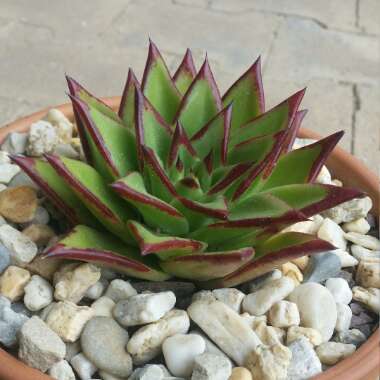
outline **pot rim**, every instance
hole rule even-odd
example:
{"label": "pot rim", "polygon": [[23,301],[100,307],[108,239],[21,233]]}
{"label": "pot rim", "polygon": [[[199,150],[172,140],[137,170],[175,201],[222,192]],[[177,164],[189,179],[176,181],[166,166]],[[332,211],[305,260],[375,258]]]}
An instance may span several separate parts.
{"label": "pot rim", "polygon": [[[379,327],[364,344],[353,354],[329,369],[314,377],[313,380],[328,380],[341,378],[347,380],[369,380],[374,378],[379,375],[380,359],[380,332]],[[379,217],[380,191],[379,187],[380,179],[359,160],[339,147],[336,147],[330,156],[327,165],[332,172],[340,172],[339,168],[343,165],[350,167],[350,171],[345,171],[339,175],[339,179],[349,183],[352,186],[359,187],[363,187],[370,193],[373,204],[373,212]],[[4,350],[0,348],[0,378],[3,380],[47,380],[52,378],[32,368],[27,366]],[[44,117],[49,109],[56,108],[60,110],[69,118],[73,119],[73,112],[70,102],[52,107],[48,107],[42,110],[16,120],[7,124],[0,129],[0,143],[4,140],[7,135],[12,132],[26,132],[29,128],[31,123],[39,120]],[[301,129],[298,137],[319,139],[321,136],[314,132],[306,129]],[[118,107],[121,98],[117,96],[101,99],[114,109]],[[9,363],[8,367],[5,363]]]}

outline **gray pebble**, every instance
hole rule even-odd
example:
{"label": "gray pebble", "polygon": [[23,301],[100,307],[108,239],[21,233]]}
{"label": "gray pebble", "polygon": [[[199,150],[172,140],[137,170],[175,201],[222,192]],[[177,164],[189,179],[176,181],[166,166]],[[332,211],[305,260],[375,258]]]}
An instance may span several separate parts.
{"label": "gray pebble", "polygon": [[6,268],[10,265],[10,253],[8,249],[3,245],[0,242],[0,274],[4,272]]}
{"label": "gray pebble", "polygon": [[363,334],[360,330],[356,329],[350,329],[352,330],[348,330],[340,332],[339,332],[333,337],[333,341],[346,344],[353,344],[357,347],[359,346],[366,341],[367,338],[365,334]]}
{"label": "gray pebble", "polygon": [[196,288],[194,284],[189,282],[174,281],[154,282],[144,281],[139,282],[134,282],[131,284],[135,289],[139,293],[146,291],[154,292],[155,293],[167,291],[171,291],[175,294],[177,298],[187,296],[192,294],[195,292]]}
{"label": "gray pebble", "polygon": [[321,283],[329,278],[337,276],[341,269],[341,262],[339,258],[335,253],[327,252],[323,253],[311,255],[307,266],[304,272],[304,282],[314,282]]}

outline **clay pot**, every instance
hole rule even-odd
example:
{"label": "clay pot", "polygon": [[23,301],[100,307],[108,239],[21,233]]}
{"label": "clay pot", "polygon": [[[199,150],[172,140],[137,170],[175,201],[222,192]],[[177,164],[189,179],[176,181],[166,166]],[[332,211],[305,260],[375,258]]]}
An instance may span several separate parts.
{"label": "clay pot", "polygon": [[[352,355],[330,369],[312,379],[314,380],[377,380],[380,372],[380,333],[378,329],[364,345],[363,345]],[[379,178],[372,172],[368,169],[357,159],[338,147],[334,149],[327,163],[329,170],[333,173],[334,177],[339,179],[347,186],[355,187],[366,191],[373,200],[374,207],[373,212],[379,217],[380,192],[379,189]],[[49,376],[45,375],[40,372],[25,365],[12,356],[0,349],[0,380],[52,380]],[[27,131],[31,123],[41,119],[46,114],[47,109],[41,111],[20,119],[0,129],[0,144],[9,132],[23,132]],[[68,117],[72,119],[73,115],[72,109],[70,104],[65,104],[57,107]],[[301,130],[298,137],[311,138],[321,138],[317,134],[308,130]],[[106,98],[105,100],[110,106],[116,109],[120,101],[120,97]]]}

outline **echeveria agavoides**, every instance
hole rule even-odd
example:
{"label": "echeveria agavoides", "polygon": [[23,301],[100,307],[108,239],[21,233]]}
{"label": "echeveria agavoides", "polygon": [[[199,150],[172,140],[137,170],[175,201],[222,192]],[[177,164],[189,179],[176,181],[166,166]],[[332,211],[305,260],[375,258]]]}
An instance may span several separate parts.
{"label": "echeveria agavoides", "polygon": [[305,90],[301,90],[271,109],[266,111],[259,59],[221,96],[207,58],[197,73],[189,48],[173,76],[157,47],[151,42],[141,85],[131,69],[128,74],[119,110],[114,111],[71,78],[67,77],[76,123],[84,151],[86,163],[49,154],[42,159],[14,156],[13,160],[34,180],[71,223],[73,229],[55,245],[45,252],[45,256],[87,261],[114,268],[136,278],[161,281],[174,276],[196,281],[203,287],[235,286],[273,269],[293,258],[335,248],[331,244],[307,234],[281,231],[288,226],[363,194],[357,190],[315,183],[316,178],[330,153],[342,136],[339,132],[303,148],[292,150],[292,146],[306,111],[299,109]]}

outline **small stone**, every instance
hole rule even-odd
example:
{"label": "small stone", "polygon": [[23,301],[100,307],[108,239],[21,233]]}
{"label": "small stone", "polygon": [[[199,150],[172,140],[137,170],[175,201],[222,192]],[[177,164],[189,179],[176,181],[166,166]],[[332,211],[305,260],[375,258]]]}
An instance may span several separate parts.
{"label": "small stone", "polygon": [[380,259],[380,251],[374,251],[355,244],[354,244],[350,247],[351,253],[357,260],[367,259],[371,260],[372,259]]}
{"label": "small stone", "polygon": [[25,228],[22,232],[22,233],[35,243],[38,247],[46,246],[51,239],[55,236],[55,233],[51,227],[47,225],[41,224],[32,224]]}
{"label": "small stone", "polygon": [[25,151],[28,138],[28,133],[24,133],[12,132],[8,134],[5,140],[1,146],[1,149],[6,152],[10,154],[23,154]]}
{"label": "small stone", "polygon": [[357,269],[356,276],[356,280],[359,285],[368,288],[380,288],[380,259],[374,259],[365,258],[359,261],[359,265]]}
{"label": "small stone", "polygon": [[[48,315],[52,309],[57,303],[58,302],[53,302],[40,311],[39,316],[42,320],[46,322],[46,319]],[[29,311],[28,308],[27,310]]]}
{"label": "small stone", "polygon": [[91,264],[86,263],[80,265],[73,270],[72,271],[68,271],[56,282],[54,295],[55,299],[63,301],[66,300],[74,303],[78,303],[82,299],[89,288],[93,285],[100,279],[101,273],[99,268]]}
{"label": "small stone", "polygon": [[329,252],[325,253],[315,254],[310,257],[307,266],[304,271],[304,282],[314,282],[319,283],[323,282],[328,278],[336,276],[339,272],[341,268],[341,262],[339,258],[336,254]]}
{"label": "small stone", "polygon": [[119,279],[115,279],[113,280],[112,280],[107,289],[104,295],[110,298],[116,303],[122,300],[124,300],[132,296],[137,295],[137,292],[129,282]]}
{"label": "small stone", "polygon": [[334,254],[340,259],[341,265],[342,268],[351,267],[353,267],[357,265],[358,264],[358,260],[353,256],[351,255],[346,251],[339,249],[335,249],[337,250],[330,251]]}
{"label": "small stone", "polygon": [[94,300],[96,300],[101,297],[105,290],[108,285],[108,281],[103,279],[100,279],[100,280],[90,287],[85,294],[85,297]]}
{"label": "small stone", "polygon": [[115,303],[111,298],[104,296],[102,296],[94,302],[92,303],[91,308],[92,308],[94,312],[94,316],[100,316],[113,318],[113,310],[116,304]]}
{"label": "small stone", "polygon": [[123,326],[134,326],[154,322],[158,320],[174,307],[176,300],[174,293],[169,291],[169,292],[154,293],[148,294],[143,294],[132,296],[125,300],[119,301],[114,308],[113,313],[116,320]]}
{"label": "small stone", "polygon": [[228,380],[252,380],[252,376],[250,371],[244,367],[236,367],[232,369],[232,371],[231,375]]}
{"label": "small stone", "polygon": [[350,222],[358,219],[364,217],[366,217],[369,211],[372,207],[372,200],[368,196],[363,198],[357,198],[343,203],[335,207],[329,209],[323,212],[324,216],[331,218],[335,222],[339,224],[343,222]]}
{"label": "small stone", "polygon": [[360,330],[356,329],[350,329],[352,330],[347,330],[338,332],[334,335],[333,340],[339,343],[349,344],[353,344],[357,347],[364,343],[367,339],[367,338]]}
{"label": "small stone", "polygon": [[285,298],[294,290],[295,286],[293,280],[287,277],[283,277],[281,278],[270,282],[256,292],[249,294],[244,298],[242,305],[243,310],[253,315],[258,316],[265,314],[276,302],[280,301]]}
{"label": "small stone", "polygon": [[318,183],[325,184],[331,184],[331,180],[332,181],[331,175],[328,169],[325,165],[323,165],[315,181]]}
{"label": "small stone", "polygon": [[190,325],[189,317],[185,311],[173,309],[167,313],[159,320],[143,327],[138,330],[133,334],[128,343],[127,348],[128,351],[132,356],[134,364],[138,365],[146,363],[160,354],[162,345],[166,338],[178,334],[186,334]]}
{"label": "small stone", "polygon": [[53,300],[53,289],[49,282],[37,275],[33,275],[31,279],[24,289],[25,293],[24,298],[24,303],[27,308],[32,311],[37,311],[49,305]]}
{"label": "small stone", "polygon": [[[168,376],[166,368],[163,365],[149,364],[145,366],[141,368],[137,368],[128,379],[129,380],[165,380],[174,379],[172,380],[178,379],[173,377],[169,377],[170,373]],[[177,378],[180,380],[182,379]]]}
{"label": "small stone", "polygon": [[159,281],[155,282],[149,281],[139,281],[132,284],[134,289],[139,293],[149,291],[155,293],[167,291],[171,291],[175,294],[177,299],[192,295],[195,292],[196,288],[194,284],[190,282],[174,281]]}
{"label": "small stone", "polygon": [[59,142],[59,137],[57,131],[50,123],[43,120],[41,120],[34,123],[30,126],[28,142],[26,149],[27,155],[35,157],[39,157],[46,153],[53,153],[54,149]]}
{"label": "small stone", "polygon": [[279,343],[283,344],[285,336],[285,331],[280,328],[272,326],[268,326],[263,322],[257,322],[254,327],[254,331],[263,344],[270,346],[274,344],[278,344]]}
{"label": "small stone", "polygon": [[38,206],[34,217],[32,221],[32,223],[37,224],[46,225],[48,224],[50,220],[50,216],[48,212],[44,207]]}
{"label": "small stone", "polygon": [[370,225],[366,219],[364,218],[360,218],[355,220],[354,221],[343,224],[342,229],[346,232],[354,232],[366,235],[368,233],[370,229]]}
{"label": "small stone", "polygon": [[334,342],[325,342],[316,348],[316,352],[321,362],[326,365],[334,365],[340,361],[344,359],[354,353],[356,349],[355,345],[350,344],[346,344]]}
{"label": "small stone", "polygon": [[286,328],[292,326],[298,326],[300,322],[300,317],[297,306],[296,304],[291,302],[282,300],[276,303],[270,308],[268,316],[269,316],[269,321],[271,325],[277,327],[282,328]]}
{"label": "small stone", "polygon": [[74,128],[72,123],[65,116],[60,110],[52,108],[54,109],[50,109],[44,119],[56,128],[60,141],[64,143],[70,143],[72,138]]}
{"label": "small stone", "polygon": [[243,313],[239,315],[241,316],[239,317],[243,318],[246,323],[254,330],[259,323],[264,323],[266,326],[267,322],[267,317],[266,315],[258,316],[253,316],[246,312]]}
{"label": "small stone", "polygon": [[329,218],[325,218],[322,224],[319,229],[317,234],[319,238],[329,242],[336,247],[345,250],[347,246],[347,242],[345,238],[345,234],[339,225]]}
{"label": "small stone", "polygon": [[20,301],[11,304],[11,308],[15,313],[22,314],[28,317],[28,318],[32,316],[32,312],[28,309],[26,307],[22,301]]}
{"label": "small stone", "polygon": [[6,297],[13,302],[21,299],[24,293],[24,289],[26,285],[29,281],[31,276],[27,270],[14,266],[9,266],[0,277],[0,294]]}
{"label": "small stone", "polygon": [[198,335],[186,334],[177,334],[168,338],[163,342],[162,349],[166,364],[169,370],[174,376],[185,377],[190,377],[193,369],[196,356],[202,354],[205,350],[205,341]]}
{"label": "small stone", "polygon": [[326,288],[330,291],[334,298],[337,303],[342,303],[347,305],[351,302],[352,298],[352,292],[346,280],[345,280],[341,278],[329,278],[326,282],[325,284]]}
{"label": "small stone", "polygon": [[17,230],[9,225],[2,225],[0,228],[0,242],[9,250],[11,257],[11,262],[16,265],[23,266],[29,263],[33,260],[37,253],[37,248],[36,244],[27,237]]}
{"label": "small stone", "polygon": [[287,262],[281,266],[281,271],[283,274],[283,276],[286,276],[290,278],[294,281],[296,287],[297,286],[303,282],[303,275],[299,268],[295,264],[291,262]]}
{"label": "small stone", "polygon": [[354,232],[349,232],[345,234],[345,238],[353,243],[361,246],[368,249],[377,251],[380,250],[380,240],[377,238],[369,235],[365,235]]}
{"label": "small stone", "polygon": [[336,331],[340,332],[348,330],[350,327],[352,315],[352,312],[350,308],[347,304],[339,303],[339,301],[336,305],[337,309],[337,320],[335,328]]}
{"label": "small stone", "polygon": [[309,340],[309,341],[313,346],[317,346],[321,344],[322,342],[322,336],[318,330],[311,328],[296,326],[291,326],[287,331],[287,345],[289,346],[292,342],[304,337]]}
{"label": "small stone", "polygon": [[224,303],[228,306],[230,307],[237,312],[240,313],[241,305],[243,300],[245,296],[245,294],[237,289],[233,288],[223,288],[219,289],[216,289],[212,291],[212,293],[216,299]]}
{"label": "small stone", "polygon": [[0,164],[10,163],[11,162],[9,156],[8,152],[1,150],[0,151]]}
{"label": "small stone", "polygon": [[231,374],[232,370],[231,362],[222,356],[208,353],[203,353],[203,354],[196,356],[194,362],[194,366],[191,379],[194,380],[224,380],[228,379]]}
{"label": "small stone", "polygon": [[132,359],[125,349],[129,337],[127,331],[120,327],[113,319],[106,317],[94,317],[88,322],[83,330],[81,337],[81,345],[83,352],[90,361],[98,368],[116,376],[122,377],[126,377],[130,375],[132,371]]}
{"label": "small stone", "polygon": [[9,221],[15,223],[24,223],[29,222],[33,219],[38,205],[38,201],[36,191],[32,188],[25,186],[21,186],[17,187],[8,188],[0,192],[0,214]]}
{"label": "small stone", "polygon": [[352,289],[353,293],[353,299],[362,303],[367,306],[370,310],[376,313],[380,313],[380,289],[376,288],[370,288],[366,289],[362,287],[357,286]]}
{"label": "small stone", "polygon": [[[9,163],[2,163],[4,164],[0,164],[0,183],[3,184],[9,184],[12,179],[16,174],[20,172],[20,168],[16,165]],[[3,188],[2,192],[5,191]]]}
{"label": "small stone", "polygon": [[219,301],[201,301],[192,302],[187,311],[190,317],[215,344],[227,355],[239,365],[243,365],[250,354],[261,342],[246,320],[225,304]]}
{"label": "small stone", "polygon": [[308,379],[316,375],[322,371],[322,366],[320,361],[312,345],[307,338],[302,337],[290,343],[289,348],[292,354],[292,358],[287,372],[287,380],[299,380]]}
{"label": "small stone", "polygon": [[25,269],[27,269],[31,272],[39,275],[47,280],[51,281],[54,275],[63,263],[62,259],[58,259],[52,258],[46,259],[41,256],[36,256],[31,262],[25,265]]}
{"label": "small stone", "polygon": [[66,342],[73,342],[78,339],[87,321],[93,317],[94,313],[92,309],[86,306],[78,306],[73,303],[66,301],[62,302],[59,302],[53,306],[46,318],[47,325],[54,331]]}
{"label": "small stone", "polygon": [[310,327],[318,330],[321,334],[323,338],[323,341],[328,341],[333,334],[336,323],[337,317],[336,303],[332,295],[328,289],[317,283],[306,283],[299,286],[289,295],[288,300],[297,304],[301,319],[301,327]]}
{"label": "small stone", "polygon": [[54,154],[72,159],[79,160],[80,158],[80,154],[74,148],[71,144],[65,143],[59,143],[54,149]]}
{"label": "small stone", "polygon": [[11,260],[9,250],[2,244],[0,242],[0,274],[3,273],[6,268],[10,266]]}
{"label": "small stone", "polygon": [[8,184],[8,187],[12,187],[27,186],[36,190],[37,191],[39,191],[39,187],[24,171],[20,171],[14,176]]}
{"label": "small stone", "polygon": [[[124,379],[113,375],[101,370],[99,370],[99,376],[101,380],[125,380],[125,377]],[[131,378],[132,377],[128,377],[128,380]]]}
{"label": "small stone", "polygon": [[73,357],[79,353],[80,353],[81,349],[80,341],[78,339],[76,342],[68,343],[66,343],[66,352],[65,359],[68,361],[70,361]]}
{"label": "small stone", "polygon": [[67,361],[63,360],[55,364],[49,369],[48,373],[53,379],[60,380],[75,380],[75,375],[71,367]]}
{"label": "small stone", "polygon": [[276,269],[272,271],[258,277],[248,282],[241,287],[243,291],[244,292],[250,294],[248,293],[253,293],[258,290],[262,288],[266,285],[274,280],[280,279],[282,276],[282,272],[278,269]]}
{"label": "small stone", "polygon": [[253,380],[285,380],[287,375],[287,370],[290,364],[292,353],[287,347],[279,343],[268,346],[261,345],[256,348],[256,350],[252,351],[250,356],[244,365],[251,371]]}
{"label": "small stone", "polygon": [[201,301],[215,301],[216,299],[216,298],[212,291],[208,290],[202,290],[193,294],[192,298],[192,302]]}
{"label": "small stone", "polygon": [[306,256],[299,257],[295,259],[291,260],[291,262],[295,264],[303,273],[307,267],[309,260],[309,256],[305,255]]}
{"label": "small stone", "polygon": [[80,353],[76,355],[70,360],[70,363],[80,378],[82,380],[87,380],[91,379],[92,376],[97,370],[96,366],[90,361],[88,360],[84,354]]}
{"label": "small stone", "polygon": [[65,355],[65,345],[56,333],[49,328],[39,317],[34,316],[23,325],[20,331],[20,345],[18,355],[21,360],[31,367],[36,368],[44,372],[63,359]]}

